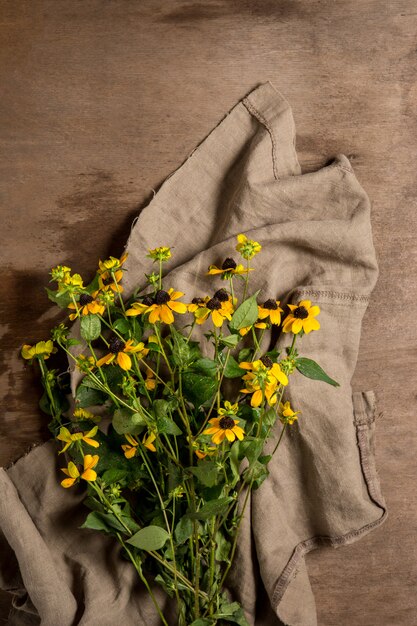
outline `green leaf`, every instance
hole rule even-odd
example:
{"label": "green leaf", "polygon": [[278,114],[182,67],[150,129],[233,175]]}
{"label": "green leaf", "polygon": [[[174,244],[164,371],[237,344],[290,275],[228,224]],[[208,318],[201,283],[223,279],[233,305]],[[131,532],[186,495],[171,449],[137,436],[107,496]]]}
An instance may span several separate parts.
{"label": "green leaf", "polygon": [[243,376],[246,372],[246,371],[240,368],[239,365],[233,356],[229,355],[224,372],[224,376],[227,378],[239,378]]}
{"label": "green leaf", "polygon": [[193,371],[197,372],[206,376],[215,377],[217,372],[217,365],[215,361],[211,359],[207,358],[202,358],[194,362],[192,366]]}
{"label": "green leaf", "polygon": [[125,335],[129,333],[130,329],[130,325],[128,320],[124,318],[118,318],[113,324],[113,329],[117,330],[120,334]]}
{"label": "green leaf", "polygon": [[257,296],[260,292],[258,291],[242,303],[233,314],[230,324],[230,328],[237,331],[245,327],[250,326],[255,323],[258,317],[258,313]]}
{"label": "green leaf", "polygon": [[177,425],[170,417],[162,416],[157,419],[157,428],[159,433],[176,436],[181,435],[182,431]]}
{"label": "green leaf", "polygon": [[102,392],[95,389],[91,388],[85,384],[81,383],[78,387],[76,392],[76,396],[77,406],[81,408],[104,404],[107,398],[106,394]]}
{"label": "green leaf", "polygon": [[80,329],[81,335],[84,340],[88,342],[92,341],[96,339],[100,336],[101,330],[101,323],[99,318],[95,315],[82,315],[80,323]]}
{"label": "green leaf", "polygon": [[239,342],[242,338],[240,334],[231,334],[229,335],[221,338],[219,342],[221,346],[225,346],[230,348],[234,348]]}
{"label": "green leaf", "polygon": [[212,398],[217,389],[217,380],[211,377],[198,374],[188,371],[183,374],[183,391],[185,396],[193,403],[195,407],[199,407]]}
{"label": "green leaf", "polygon": [[148,551],[158,550],[164,546],[169,537],[168,531],[158,526],[151,525],[141,529],[126,542],[140,549]]}
{"label": "green leaf", "polygon": [[137,434],[141,433],[146,425],[146,419],[139,413],[133,413],[127,409],[122,408],[115,410],[112,423],[115,430],[118,434]]}
{"label": "green leaf", "polygon": [[266,466],[257,459],[250,467],[245,470],[244,475],[244,479],[247,484],[253,481],[253,489],[259,488],[264,480],[266,479],[269,474],[269,472]]}
{"label": "green leaf", "polygon": [[125,479],[128,473],[127,471],[122,469],[113,468],[105,471],[101,478],[107,485],[119,482]]}
{"label": "green leaf", "polygon": [[314,360],[303,357],[301,357],[296,360],[296,367],[299,372],[310,379],[319,380],[323,381],[331,385],[337,387],[341,385],[329,377],[324,371]]}
{"label": "green leaf", "polygon": [[218,515],[219,515],[226,511],[228,504],[234,499],[230,497],[224,497],[205,503],[197,512],[188,514],[191,519],[195,519],[206,520]]}
{"label": "green leaf", "polygon": [[241,442],[240,443],[240,448],[243,454],[248,460],[251,466],[258,458],[262,451],[263,446],[264,442],[260,439],[252,439],[252,441],[248,438]]}
{"label": "green leaf", "polygon": [[178,544],[182,544],[192,535],[193,531],[193,523],[191,519],[186,515],[181,518],[176,526],[174,533],[175,542]]}
{"label": "green leaf", "polygon": [[276,421],[277,418],[276,411],[271,407],[264,413],[263,418],[263,422],[266,426],[270,427],[274,425]]}
{"label": "green leaf", "polygon": [[175,365],[179,366],[183,369],[189,365],[191,358],[191,354],[190,347],[187,341],[187,338],[180,333],[172,326],[170,328],[172,343],[171,341],[172,349],[172,359]]}
{"label": "green leaf", "polygon": [[60,294],[58,294],[52,290],[45,288],[46,291],[49,299],[56,304],[61,308],[66,309],[71,302],[72,302],[72,298],[71,297],[67,292]]}
{"label": "green leaf", "polygon": [[251,357],[253,350],[250,348],[245,348],[239,351],[238,360],[240,362],[244,362],[251,361]]}
{"label": "green leaf", "polygon": [[196,466],[187,468],[187,470],[197,477],[200,482],[207,487],[211,487],[215,485],[217,481],[218,473],[218,469],[214,462],[208,461],[202,461]]}
{"label": "green leaf", "polygon": [[211,619],[203,618],[197,618],[199,619],[193,621],[190,626],[213,626],[216,622]]}
{"label": "green leaf", "polygon": [[105,519],[105,514],[101,513],[97,511],[92,511],[94,512],[89,513],[85,521],[80,528],[85,528],[107,532],[111,532],[111,528]]}

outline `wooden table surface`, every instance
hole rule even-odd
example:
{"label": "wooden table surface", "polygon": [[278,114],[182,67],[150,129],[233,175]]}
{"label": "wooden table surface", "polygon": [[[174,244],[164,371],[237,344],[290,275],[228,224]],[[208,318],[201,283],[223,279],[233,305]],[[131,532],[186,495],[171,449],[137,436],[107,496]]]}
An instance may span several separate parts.
{"label": "wooden table surface", "polygon": [[[417,345],[415,313],[417,293],[416,276],[417,39],[417,7],[414,0],[344,0],[167,0],[3,0],[0,5],[1,75],[0,186],[2,201],[1,251],[3,272],[0,287],[2,349],[0,441],[0,464],[5,465],[25,452],[31,443],[48,438],[44,420],[37,406],[39,386],[19,357],[20,344],[45,338],[57,315],[44,294],[49,268],[61,262],[92,278],[98,257],[122,252],[132,220],[169,173],[178,166],[236,102],[259,83],[270,80],[292,104],[297,130],[297,148],[303,171],[315,170],[340,151],[349,157],[359,179],[371,198],[374,240],[380,267],[380,277],[364,320],[359,359],[352,386],[356,390],[374,389],[378,398],[377,464],[389,512],[387,523],[350,547],[320,550],[306,557],[318,608],[318,626],[411,626],[417,624],[416,492],[417,436],[415,428]],[[8,596],[2,594],[0,614],[6,622]]]}

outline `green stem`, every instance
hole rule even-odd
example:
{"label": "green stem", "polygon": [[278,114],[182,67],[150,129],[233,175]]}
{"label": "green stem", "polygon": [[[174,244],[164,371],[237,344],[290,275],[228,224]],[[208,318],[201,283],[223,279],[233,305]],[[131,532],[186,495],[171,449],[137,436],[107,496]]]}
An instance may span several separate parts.
{"label": "green stem", "polygon": [[164,626],[170,626],[166,620],[151,588],[146,578],[143,573],[141,568],[137,562],[136,558],[135,558],[119,533],[116,533],[119,541],[127,553],[137,572],[141,580],[145,586],[159,615],[162,622]]}

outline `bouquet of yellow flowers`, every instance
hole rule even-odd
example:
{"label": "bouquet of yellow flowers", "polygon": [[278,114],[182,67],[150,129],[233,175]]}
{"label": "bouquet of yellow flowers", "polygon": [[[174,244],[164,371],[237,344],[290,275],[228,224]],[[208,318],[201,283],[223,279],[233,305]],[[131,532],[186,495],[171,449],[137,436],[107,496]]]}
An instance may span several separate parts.
{"label": "bouquet of yellow flowers", "polygon": [[[64,457],[62,487],[68,489],[80,483],[86,488],[85,506],[90,510],[82,527],[111,535],[118,541],[148,591],[164,626],[169,624],[151,588],[158,583],[173,601],[178,626],[248,625],[242,607],[227,592],[227,577],[234,559],[242,519],[251,491],[259,488],[268,475],[268,465],[288,427],[294,424],[301,413],[282,398],[294,372],[338,386],[315,361],[299,355],[296,339],[320,328],[318,307],[305,299],[284,309],[271,293],[259,299],[259,291],[248,296],[252,261],[261,250],[261,245],[240,233],[235,247],[243,262],[228,258],[218,267],[212,264],[206,273],[225,282],[214,286],[212,295],[202,294],[186,304],[183,293],[164,282],[163,265],[172,255],[167,246],[148,250],[159,270],[147,276],[147,291],[123,299],[123,277],[126,255],[101,261],[94,282],[84,287],[83,278],[64,265],[56,267],[50,272],[57,289],[47,291],[51,300],[68,311],[69,320],[79,320],[80,339],[73,337],[63,322],[51,330],[53,339],[22,347],[22,357],[39,365],[44,391],[40,406],[50,417],[49,429],[62,447],[58,453]],[[47,366],[50,355],[62,350],[82,377],[75,394],[75,409],[70,410],[62,373]],[[281,354],[276,348],[262,354],[261,347],[264,333],[274,327],[289,335],[291,342]],[[204,326],[205,333],[200,341],[193,339],[196,326]],[[274,440],[267,455],[265,445],[270,438]]]}

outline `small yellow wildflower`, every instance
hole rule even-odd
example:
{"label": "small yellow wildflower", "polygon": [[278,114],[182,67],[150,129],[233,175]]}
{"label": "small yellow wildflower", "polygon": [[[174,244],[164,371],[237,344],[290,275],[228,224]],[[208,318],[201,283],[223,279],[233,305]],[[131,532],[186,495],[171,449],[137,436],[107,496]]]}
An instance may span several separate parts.
{"label": "small yellow wildflower", "polygon": [[248,371],[248,373],[242,377],[246,384],[245,388],[240,390],[243,393],[252,394],[251,401],[251,406],[256,407],[260,406],[265,398],[269,406],[273,406],[277,401],[277,388],[279,384],[286,385],[289,383],[287,375],[281,369],[279,364],[273,363],[269,357],[265,356],[260,359],[253,362],[243,362],[239,363],[239,367]]}
{"label": "small yellow wildflower", "polygon": [[187,312],[187,305],[182,302],[174,302],[184,295],[181,291],[175,291],[171,288],[166,291],[160,289],[156,294],[153,303],[149,306],[139,303],[133,303],[132,308],[126,311],[126,315],[140,315],[143,313],[149,313],[149,320],[152,325],[159,321],[168,324],[172,324],[174,321],[174,314],[173,312],[182,314]]}
{"label": "small yellow wildflower", "polygon": [[146,389],[150,390],[154,390],[156,388],[157,382],[156,383],[154,372],[148,368],[147,368],[146,372],[145,385]]}
{"label": "small yellow wildflower", "polygon": [[56,352],[52,340],[46,341],[41,341],[37,343],[33,346],[26,344],[22,346],[21,352],[21,356],[26,360],[31,360],[34,358],[41,358],[45,360],[48,359],[51,354],[52,353]]}
{"label": "small yellow wildflower", "polygon": [[62,487],[69,488],[80,478],[91,482],[96,480],[98,474],[93,469],[97,464],[99,460],[99,455],[87,455],[84,456],[83,463],[83,470],[81,474],[77,466],[71,461],[69,463],[67,468],[61,468],[61,471],[69,477],[61,481]]}
{"label": "small yellow wildflower", "polygon": [[87,293],[80,294],[79,300],[77,306],[72,302],[68,304],[68,308],[77,312],[69,314],[69,319],[72,320],[76,319],[80,314],[82,315],[97,314],[102,315],[105,310],[105,305],[98,299],[99,291],[94,291],[91,295]]}
{"label": "small yellow wildflower", "polygon": [[283,313],[283,309],[279,307],[280,301],[272,299],[269,299],[263,303],[265,304],[258,306],[258,317],[261,319],[265,319],[269,318],[270,322],[275,325],[279,325],[281,322],[281,313]]}
{"label": "small yellow wildflower", "polygon": [[77,432],[71,433],[67,428],[62,426],[58,435],[57,434],[57,439],[64,442],[65,444],[63,448],[59,453],[60,454],[64,452],[77,441],[83,441],[89,445],[95,448],[99,447],[99,443],[92,438],[97,434],[98,426],[93,427],[90,431],[84,433],[82,432]]}
{"label": "small yellow wildflower", "polygon": [[153,441],[155,441],[156,437],[155,433],[151,432],[152,433],[145,434],[142,441],[143,445],[148,449],[156,453],[156,449],[154,445],[153,446]]}
{"label": "small yellow wildflower", "polygon": [[98,415],[96,415],[89,411],[81,407],[79,407],[74,410],[73,415],[75,419],[80,421],[87,420],[95,421],[96,422],[101,421],[101,417]]}
{"label": "small yellow wildflower", "polygon": [[253,257],[261,251],[262,247],[259,243],[253,240],[248,239],[245,234],[238,234],[237,237],[238,243],[235,249],[240,253],[242,257],[248,260],[252,259]]}
{"label": "small yellow wildflower", "polygon": [[111,289],[115,292],[123,293],[123,287],[119,284],[123,277],[123,271],[122,267],[126,260],[128,255],[125,252],[120,259],[112,257],[104,261],[99,261],[98,279],[99,287],[102,291]]}
{"label": "small yellow wildflower", "polygon": [[129,353],[133,353],[137,355],[138,358],[142,358],[148,354],[149,349],[145,347],[144,342],[139,342],[136,346],[131,338],[126,343],[120,338],[116,336],[111,339],[109,343],[109,348],[110,352],[98,360],[96,364],[98,368],[104,365],[108,365],[115,361],[123,370],[127,371],[131,369],[132,363]]}
{"label": "small yellow wildflower", "polygon": [[125,434],[125,437],[128,442],[128,444],[124,444],[121,446],[124,452],[125,457],[129,459],[134,457],[136,454],[138,449],[139,443],[137,439],[133,436],[129,434]]}
{"label": "small yellow wildflower", "polygon": [[290,402],[286,401],[285,403],[280,402],[279,406],[281,415],[280,414],[280,419],[283,424],[287,423],[291,425],[298,419],[298,415],[302,411],[294,411],[291,409]]}
{"label": "small yellow wildflower", "polygon": [[247,274],[249,271],[253,271],[253,268],[246,268],[241,264],[236,264],[233,258],[226,258],[220,268],[214,265],[211,265],[207,274],[210,275],[221,275],[222,280],[228,280],[235,275],[240,275]]}
{"label": "small yellow wildflower", "polygon": [[316,317],[320,312],[320,309],[318,305],[312,306],[311,300],[302,300],[297,305],[287,304],[291,311],[291,312],[284,320],[282,329],[284,333],[291,332],[294,334],[298,334],[302,330],[307,334],[314,330],[320,330],[320,324]]}
{"label": "small yellow wildflower", "polygon": [[166,261],[171,258],[171,252],[169,247],[157,247],[157,248],[149,250],[149,255],[148,253],[147,257],[152,259],[155,261],[159,261],[163,262]]}

